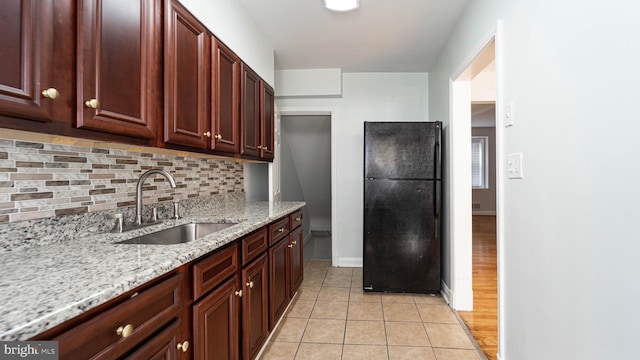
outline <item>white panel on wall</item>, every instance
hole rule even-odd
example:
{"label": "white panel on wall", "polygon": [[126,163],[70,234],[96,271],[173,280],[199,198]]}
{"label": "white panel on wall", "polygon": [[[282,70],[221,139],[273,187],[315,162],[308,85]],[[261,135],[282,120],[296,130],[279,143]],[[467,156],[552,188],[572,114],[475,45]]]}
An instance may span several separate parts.
{"label": "white panel on wall", "polygon": [[275,96],[285,97],[288,96],[338,96],[342,95],[342,76],[341,69],[307,69],[305,70],[281,70],[275,71],[275,81],[276,85],[275,92]]}

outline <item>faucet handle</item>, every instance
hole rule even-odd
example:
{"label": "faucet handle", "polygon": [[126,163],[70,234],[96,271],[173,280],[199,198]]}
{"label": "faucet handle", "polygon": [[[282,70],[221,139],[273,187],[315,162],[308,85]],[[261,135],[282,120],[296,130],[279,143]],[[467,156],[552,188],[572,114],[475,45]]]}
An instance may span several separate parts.
{"label": "faucet handle", "polygon": [[108,219],[112,220],[116,220],[115,226],[114,227],[111,232],[116,233],[122,233],[124,224],[123,223],[124,219],[122,213],[115,213],[117,214],[107,215]]}
{"label": "faucet handle", "polygon": [[179,214],[179,203],[178,201],[174,201],[173,204],[173,218],[176,219],[176,220],[181,218]]}

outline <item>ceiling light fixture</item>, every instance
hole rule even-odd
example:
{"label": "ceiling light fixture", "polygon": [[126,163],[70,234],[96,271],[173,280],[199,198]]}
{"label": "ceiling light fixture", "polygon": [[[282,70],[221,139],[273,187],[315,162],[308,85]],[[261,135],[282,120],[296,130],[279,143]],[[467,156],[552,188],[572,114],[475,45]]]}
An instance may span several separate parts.
{"label": "ceiling light fixture", "polygon": [[354,10],[359,7],[359,0],[324,0],[324,6],[328,9],[334,11],[344,12]]}

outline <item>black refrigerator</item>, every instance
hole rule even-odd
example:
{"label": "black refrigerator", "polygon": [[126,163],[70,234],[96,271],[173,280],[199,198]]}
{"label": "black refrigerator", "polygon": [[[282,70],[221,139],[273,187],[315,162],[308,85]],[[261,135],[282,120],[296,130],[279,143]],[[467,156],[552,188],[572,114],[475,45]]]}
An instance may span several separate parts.
{"label": "black refrigerator", "polygon": [[440,222],[441,204],[441,122],[364,122],[364,218],[363,287],[365,291],[421,293],[434,293],[440,291],[441,253]]}

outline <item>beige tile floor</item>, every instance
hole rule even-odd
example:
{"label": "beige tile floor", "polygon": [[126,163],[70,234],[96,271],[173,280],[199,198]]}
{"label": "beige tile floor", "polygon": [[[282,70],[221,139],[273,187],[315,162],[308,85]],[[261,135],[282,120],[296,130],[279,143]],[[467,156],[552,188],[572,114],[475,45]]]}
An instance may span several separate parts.
{"label": "beige tile floor", "polygon": [[362,289],[362,268],[332,268],[329,261],[305,260],[304,280],[295,299],[272,336],[260,359],[265,360],[308,359],[335,359],[398,360],[402,359],[449,360],[481,360],[485,357],[476,348],[470,337],[441,296],[423,295],[364,293]]}

